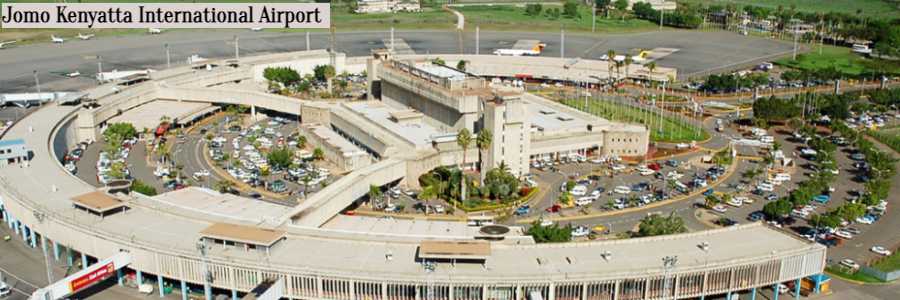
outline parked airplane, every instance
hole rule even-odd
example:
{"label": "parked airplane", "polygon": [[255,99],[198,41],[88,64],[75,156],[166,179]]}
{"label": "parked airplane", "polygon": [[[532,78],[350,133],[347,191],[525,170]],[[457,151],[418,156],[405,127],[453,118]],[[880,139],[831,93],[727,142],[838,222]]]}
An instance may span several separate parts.
{"label": "parked airplane", "polygon": [[95,36],[94,34],[88,34],[86,35],[79,33],[78,36],[79,39],[84,40],[89,40]]}
{"label": "parked airplane", "polygon": [[[631,56],[632,62],[637,63],[641,63],[647,60],[646,56],[650,53],[647,51],[640,51],[639,55],[635,55]],[[623,55],[616,55],[613,59],[618,62],[624,62],[627,56]],[[600,60],[607,60],[609,59],[608,55],[605,54],[600,57]]]}
{"label": "parked airplane", "polygon": [[51,40],[53,43],[57,43],[61,44],[65,42],[65,39],[54,36],[56,35],[51,35]]}
{"label": "parked airplane", "polygon": [[253,27],[255,28],[250,28],[251,31],[261,31],[264,29],[259,27]]}
{"label": "parked airplane", "polygon": [[504,56],[539,56],[544,48],[547,45],[536,40],[524,40],[516,43],[512,49],[498,49],[493,52],[495,55]]}
{"label": "parked airplane", "polygon": [[162,32],[162,30],[157,28],[149,28],[148,30],[149,34],[161,34]]}
{"label": "parked airplane", "polygon": [[79,76],[81,75],[80,71],[75,70],[77,71],[70,73],[64,75],[67,77],[74,78]]}
{"label": "parked airplane", "polygon": [[13,41],[6,41],[0,42],[0,49],[4,49],[5,46],[13,44],[17,42],[16,40],[11,40]]}

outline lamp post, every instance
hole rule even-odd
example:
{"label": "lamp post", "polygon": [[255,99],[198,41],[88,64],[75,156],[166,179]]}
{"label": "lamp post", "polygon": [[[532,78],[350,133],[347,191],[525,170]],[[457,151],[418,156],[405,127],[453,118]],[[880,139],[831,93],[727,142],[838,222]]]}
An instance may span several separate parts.
{"label": "lamp post", "polygon": [[196,249],[200,252],[201,256],[203,271],[204,288],[205,300],[212,300],[212,295],[211,284],[213,280],[213,276],[209,270],[207,259],[207,247],[202,239],[196,243]]}
{"label": "lamp post", "polygon": [[675,268],[678,260],[678,256],[667,256],[662,258],[664,269],[664,288],[663,295],[662,299],[670,299],[670,294],[669,292],[670,288],[670,281],[669,274],[671,270]]}

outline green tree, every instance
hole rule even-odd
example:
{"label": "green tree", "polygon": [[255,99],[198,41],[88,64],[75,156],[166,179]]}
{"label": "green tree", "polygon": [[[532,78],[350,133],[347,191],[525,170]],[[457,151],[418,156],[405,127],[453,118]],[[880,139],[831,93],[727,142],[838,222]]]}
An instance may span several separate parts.
{"label": "green tree", "polygon": [[295,84],[301,80],[301,77],[298,72],[290,68],[286,67],[269,67],[263,70],[263,77],[271,82],[276,82],[281,84],[286,87],[291,86]]}
{"label": "green tree", "polygon": [[476,139],[476,146],[479,150],[480,157],[479,160],[479,165],[481,165],[481,170],[484,171],[485,167],[483,164],[484,156],[484,151],[488,150],[491,146],[493,137],[491,131],[484,128],[478,135]]}
{"label": "green tree", "polygon": [[580,17],[578,10],[578,6],[579,6],[578,2],[574,0],[569,0],[564,3],[563,8],[563,15],[568,18],[576,18]]}
{"label": "green tree", "polygon": [[634,235],[641,237],[664,235],[674,234],[687,232],[687,229],[682,218],[676,215],[673,210],[667,217],[659,214],[652,214],[647,216],[642,219],[639,225],[638,232]]}
{"label": "green tree", "polygon": [[775,201],[767,203],[763,208],[763,212],[768,218],[772,219],[776,219],[781,218],[787,216],[790,212],[793,206],[790,201],[783,198]]}
{"label": "green tree", "polygon": [[628,6],[628,0],[616,0],[613,5],[614,5],[615,9],[623,13],[627,10]]}
{"label": "green tree", "polygon": [[139,180],[135,179],[132,183],[130,190],[133,192],[136,192],[142,194],[146,196],[153,196],[157,195],[157,190],[152,186],[148,185],[145,183]]}
{"label": "green tree", "polygon": [[307,143],[307,137],[304,135],[299,135],[297,138],[297,147],[303,149],[301,148],[305,148]]}
{"label": "green tree", "polygon": [[281,147],[273,150],[268,153],[266,159],[267,157],[268,164],[277,169],[283,170],[289,167],[293,161],[293,152],[285,147]]}
{"label": "green tree", "polygon": [[463,128],[458,132],[457,137],[457,145],[461,147],[462,151],[462,169],[466,163],[466,153],[471,144],[472,140],[472,136],[467,128]]}
{"label": "green tree", "polygon": [[706,195],[704,199],[704,204],[707,208],[711,208],[720,203],[720,199],[714,195]]}
{"label": "green tree", "polygon": [[324,150],[318,147],[314,149],[313,154],[312,156],[314,160],[320,160],[324,159]]}
{"label": "green tree", "polygon": [[326,65],[319,65],[315,66],[313,71],[315,79],[319,81],[325,81],[335,76],[335,71],[334,66],[329,65],[325,64]]}
{"label": "green tree", "polygon": [[137,137],[137,131],[134,126],[130,123],[125,123],[119,122],[121,123],[114,123],[110,124],[104,132],[104,136],[108,138],[112,135],[117,135],[123,139],[131,139]]}
{"label": "green tree", "polygon": [[525,14],[529,16],[540,16],[541,12],[542,12],[543,8],[541,4],[537,3],[538,4],[526,4],[525,10]]}
{"label": "green tree", "polygon": [[118,161],[116,161],[111,164],[108,172],[107,173],[108,176],[114,179],[122,179],[126,178],[127,175],[126,170],[127,172],[127,167],[124,162]]}
{"label": "green tree", "polygon": [[234,187],[234,183],[229,180],[219,180],[221,181],[217,181],[214,185],[214,187],[218,192],[222,193],[226,193],[230,192],[233,188]]}
{"label": "green tree", "polygon": [[539,221],[534,221],[531,225],[527,232],[527,234],[532,236],[536,243],[559,243],[571,241],[571,233],[572,229],[571,225],[567,225],[564,227],[560,227],[556,224],[548,226],[541,226]]}
{"label": "green tree", "polygon": [[466,60],[460,60],[457,62],[456,69],[457,69],[463,72],[467,71],[466,70],[467,62]]}
{"label": "green tree", "polygon": [[377,200],[382,197],[382,193],[381,188],[375,185],[370,185],[370,188],[368,194],[370,204],[374,204],[375,201],[379,201]]}
{"label": "green tree", "polygon": [[443,59],[439,57],[435,57],[431,62],[435,65],[439,65],[443,66],[447,64],[446,63]]}

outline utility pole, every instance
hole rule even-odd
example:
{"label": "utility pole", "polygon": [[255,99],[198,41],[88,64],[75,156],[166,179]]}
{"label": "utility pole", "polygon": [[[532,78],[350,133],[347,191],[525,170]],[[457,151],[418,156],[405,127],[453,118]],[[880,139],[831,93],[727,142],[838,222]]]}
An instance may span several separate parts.
{"label": "utility pole", "polygon": [[593,2],[592,6],[592,33],[595,32],[596,22],[596,2]]}
{"label": "utility pole", "polygon": [[310,51],[311,50],[310,41],[310,34],[308,30],[305,35],[306,47],[306,51]]}
{"label": "utility pole", "polygon": [[[39,94],[41,93],[41,89],[39,79],[38,74],[36,70],[34,70],[33,73],[34,78],[35,82],[36,88],[37,93]],[[37,96],[40,97],[40,96],[41,95]]]}
{"label": "utility pole", "polygon": [[663,26],[664,14],[665,11],[661,9],[660,12],[659,30],[662,30]]}
{"label": "utility pole", "polygon": [[336,55],[335,51],[336,44],[335,27],[335,26],[332,22],[330,29],[330,49],[329,47],[330,62],[331,66],[335,68],[335,73],[336,71]]}
{"label": "utility pole", "polygon": [[480,30],[478,26],[476,26],[475,31],[475,54],[478,55],[480,50],[479,51],[480,44],[480,40],[479,42],[480,36]]}
{"label": "utility pole", "polygon": [[394,49],[394,28],[393,25],[390,29],[390,42],[389,49],[392,51],[394,51],[395,47]]}
{"label": "utility pole", "polygon": [[669,275],[671,271],[676,265],[678,260],[678,256],[667,256],[662,259],[664,264],[664,295],[662,299],[670,299],[669,289],[670,291],[670,280]]}
{"label": "utility pole", "polygon": [[796,60],[797,56],[798,44],[798,38],[796,26],[796,23],[793,23],[792,26],[792,33],[794,37],[793,50],[792,60]]}
{"label": "utility pole", "polygon": [[234,35],[235,53],[235,60],[239,60],[239,39],[237,35]]}
{"label": "utility pole", "polygon": [[167,69],[171,67],[170,52],[170,48],[168,43],[165,44],[166,57],[166,61]]}
{"label": "utility pole", "polygon": [[205,243],[202,241],[197,241],[197,248],[201,255],[203,270],[203,280],[205,299],[208,300],[212,300],[212,293],[211,284],[213,280],[212,274],[209,270],[206,254],[207,249]]}
{"label": "utility pole", "polygon": [[560,56],[561,58],[565,58],[565,32],[564,25],[563,28],[561,30],[561,49]]}

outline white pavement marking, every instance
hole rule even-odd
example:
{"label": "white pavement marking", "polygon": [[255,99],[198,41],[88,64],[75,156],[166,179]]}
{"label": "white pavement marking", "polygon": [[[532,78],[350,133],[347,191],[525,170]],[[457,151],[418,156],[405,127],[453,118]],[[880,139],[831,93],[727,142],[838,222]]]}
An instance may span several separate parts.
{"label": "white pavement marking", "polygon": [[[393,42],[394,48],[394,53],[401,55],[411,55],[415,54],[414,50],[404,40],[399,38],[395,38]],[[390,48],[391,42],[391,38],[386,38],[381,40],[386,48]]]}

